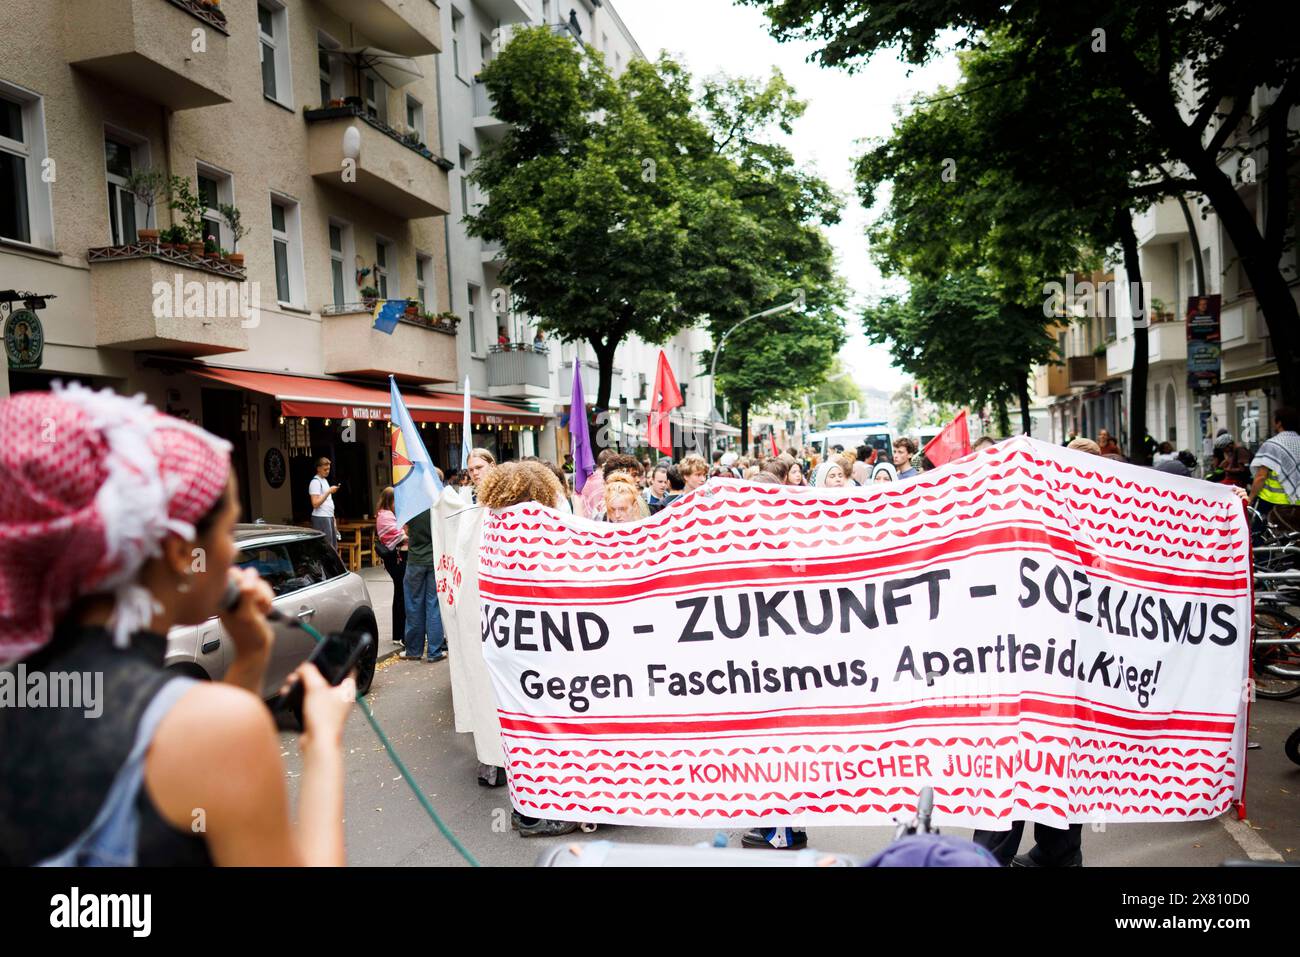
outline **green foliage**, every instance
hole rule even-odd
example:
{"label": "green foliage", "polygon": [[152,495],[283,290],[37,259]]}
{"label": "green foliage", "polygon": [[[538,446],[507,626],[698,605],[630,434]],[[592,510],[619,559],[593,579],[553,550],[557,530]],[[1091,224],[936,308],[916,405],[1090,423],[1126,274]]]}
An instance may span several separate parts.
{"label": "green foliage", "polygon": [[863,391],[853,378],[851,372],[845,368],[842,361],[837,357],[833,361],[824,380],[811,393],[809,399],[813,412],[814,430],[824,430],[830,421],[846,418],[850,401],[863,402]]}
{"label": "green foliage", "polygon": [[[501,142],[485,150],[472,178],[490,197],[478,214],[467,218],[470,233],[502,244],[505,260],[499,281],[510,288],[517,308],[536,317],[547,336],[591,343],[602,367],[596,405],[608,406],[614,350],[630,334],[655,344],[698,322],[733,323],[807,280],[810,305],[825,311],[838,302],[825,239],[801,234],[796,216],[806,209],[829,212],[829,191],[808,176],[794,172],[787,156],[765,148],[746,149],[747,132],[766,125],[765,104],[781,95],[776,88],[756,103],[716,101],[715,107],[741,124],[734,142],[720,147],[711,123],[697,115],[691,77],[667,56],[653,63],[635,60],[615,79],[596,54],[544,29],[521,30],[480,75],[496,104],[496,115],[511,125]],[[804,328],[799,344],[774,345],[768,358],[785,362],[788,377],[815,375],[839,346],[823,311]],[[825,253],[825,261],[805,265],[799,257]],[[814,294],[814,283],[824,278],[826,291]]]}
{"label": "green foliage", "polygon": [[909,296],[887,298],[865,312],[864,321],[871,341],[888,344],[896,365],[924,382],[927,395],[933,402],[978,407],[1007,402],[1017,397],[1031,363],[1049,361],[1055,344],[1043,329],[1041,311],[1005,302],[991,283],[975,273],[953,274],[938,280],[915,279]]}
{"label": "green foliage", "polygon": [[783,141],[807,106],[775,67],[766,79],[716,77],[705,82],[701,103],[717,153],[735,168],[736,196],[756,228],[750,255],[761,266],[770,291],[757,305],[740,301],[719,304],[710,315],[710,328],[715,344],[744,315],[793,297],[796,289],[802,291],[805,308],[758,319],[728,340],[718,360],[717,391],[736,405],[758,409],[798,397],[823,380],[845,340],[842,311],[847,299],[845,284],[835,271],[833,250],[821,228],[839,222],[842,201],[816,173],[798,168]]}
{"label": "green foliage", "polygon": [[[1023,202],[1018,190],[1004,194],[958,162],[958,181],[984,191],[998,225],[985,233],[957,229],[950,254],[932,245],[944,227],[943,210],[914,205],[907,214],[883,225],[881,236],[893,244],[883,255],[900,272],[914,268],[937,275],[964,262],[981,262],[1004,290],[1032,281],[1033,263],[1023,263],[1015,253],[1020,247],[1040,255],[1016,236],[1041,235],[1043,263],[1059,262],[1067,248],[1053,242],[1054,227],[1091,239],[1094,253],[1122,240],[1127,262],[1137,265],[1130,227],[1126,236],[1118,221],[1159,195],[1204,196],[1240,256],[1263,314],[1267,317],[1285,399],[1300,403],[1300,314],[1288,284],[1296,278],[1286,248],[1295,244],[1295,205],[1289,176],[1268,176],[1269,201],[1262,226],[1248,192],[1241,189],[1241,169],[1287,169],[1299,138],[1287,118],[1300,101],[1300,5],[1259,4],[1250,0],[1188,4],[1181,0],[1099,0],[1089,3],[1025,0],[1014,5],[989,0],[739,0],[763,8],[778,38],[815,41],[822,64],[853,68],[882,50],[897,49],[910,64],[923,64],[956,38],[955,46],[978,54],[966,63],[964,88],[950,94],[954,110],[932,102],[954,125],[936,123],[925,128],[932,140],[916,153],[932,156],[948,135],[953,148],[1010,174],[1011,184],[1055,198],[1051,205]],[[865,189],[884,181],[891,163],[887,154],[859,169]],[[1220,165],[1225,153],[1265,154],[1239,166],[1235,182]],[[1134,392],[1144,392],[1141,332],[1134,371]],[[1145,403],[1129,404],[1134,434],[1141,434]],[[1270,103],[1254,96],[1261,88],[1271,88]]]}
{"label": "green foliage", "polygon": [[191,188],[189,178],[172,175],[168,191],[170,209],[180,214],[186,242],[193,243],[204,241],[203,230],[203,219],[204,207],[202,201]]}
{"label": "green foliage", "polygon": [[163,171],[151,168],[136,169],[127,179],[126,189],[133,194],[147,207],[146,228],[151,228],[155,225],[154,210],[157,200],[166,196],[168,189],[168,177]]}

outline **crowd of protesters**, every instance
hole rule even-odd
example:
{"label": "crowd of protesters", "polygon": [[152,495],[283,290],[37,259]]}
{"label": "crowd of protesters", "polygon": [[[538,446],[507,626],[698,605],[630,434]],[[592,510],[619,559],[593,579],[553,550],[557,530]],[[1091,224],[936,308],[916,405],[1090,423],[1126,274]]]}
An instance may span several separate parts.
{"label": "crowd of protesters", "polygon": [[[291,815],[278,737],[260,694],[274,636],[266,618],[274,595],[254,571],[233,568],[239,496],[227,442],[134,400],[73,385],[47,393],[23,393],[1,401],[0,508],[0,668],[20,661],[29,669],[103,672],[108,699],[96,721],[73,709],[0,709],[0,776],[23,787],[0,789],[0,863],[221,864],[343,864],[343,726],[356,690],[351,677],[332,690],[313,666],[294,672],[304,689],[298,814]],[[496,509],[531,501],[594,521],[622,523],[645,520],[715,477],[798,487],[841,488],[909,480],[929,465],[914,440],[901,436],[888,448],[789,449],[778,454],[694,453],[657,459],[606,449],[579,491],[571,457],[556,465],[532,457],[502,464],[486,449],[471,450],[466,468],[443,477],[481,507]],[[429,511],[399,526],[390,487],[377,502],[376,534],[394,587],[393,632],[409,660],[442,661],[447,649],[439,615]],[[1300,415],[1285,406],[1273,412],[1273,434],[1252,456],[1221,431],[1204,479],[1233,486],[1263,514],[1291,512],[1300,502]],[[233,658],[222,682],[200,682],[164,669],[167,630],[215,617],[232,640]],[[1034,851],[1015,857],[1021,829],[976,834],[1002,863],[1079,864],[1081,827],[1057,830],[1038,825]],[[765,828],[745,834],[746,847],[800,847],[807,837],[795,828]],[[1190,454],[1152,443],[1153,468],[1188,477],[1198,464]],[[511,822],[522,836],[566,834],[578,824],[516,815]],[[1120,445],[1103,429],[1096,441],[1072,435],[1070,448],[1123,461]],[[330,511],[329,461],[321,459],[311,495],[314,510]],[[505,783],[502,769],[479,766],[479,781],[488,787]],[[332,514],[312,516],[327,535],[333,531]],[[191,810],[205,808],[205,828],[194,830]],[[986,436],[975,443],[975,452],[998,440]],[[60,441],[43,438],[52,422]]]}

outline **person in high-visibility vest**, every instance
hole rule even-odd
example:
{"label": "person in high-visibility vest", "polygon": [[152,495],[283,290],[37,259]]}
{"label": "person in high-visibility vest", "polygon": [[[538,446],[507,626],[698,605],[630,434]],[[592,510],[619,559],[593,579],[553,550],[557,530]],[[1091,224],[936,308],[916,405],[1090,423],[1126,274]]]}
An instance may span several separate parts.
{"label": "person in high-visibility vest", "polygon": [[1274,436],[1261,445],[1250,464],[1254,477],[1250,491],[1250,502],[1259,512],[1260,526],[1254,532],[1259,533],[1272,510],[1279,507],[1300,505],[1300,412],[1290,407],[1278,407],[1273,416]]}

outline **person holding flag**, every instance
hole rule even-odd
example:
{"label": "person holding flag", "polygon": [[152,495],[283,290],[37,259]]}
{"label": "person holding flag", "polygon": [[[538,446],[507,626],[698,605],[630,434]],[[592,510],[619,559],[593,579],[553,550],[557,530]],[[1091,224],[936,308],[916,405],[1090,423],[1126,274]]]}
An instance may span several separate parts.
{"label": "person holding flag", "polygon": [[[391,422],[401,441],[394,440],[394,511],[396,522],[405,526],[408,539],[407,563],[403,583],[406,613],[405,648],[401,660],[421,660],[427,647],[427,661],[436,662],[446,658],[445,639],[438,599],[432,541],[431,511],[442,490],[441,478],[402,399],[394,378],[390,376]],[[399,456],[398,448],[404,448],[405,456]]]}

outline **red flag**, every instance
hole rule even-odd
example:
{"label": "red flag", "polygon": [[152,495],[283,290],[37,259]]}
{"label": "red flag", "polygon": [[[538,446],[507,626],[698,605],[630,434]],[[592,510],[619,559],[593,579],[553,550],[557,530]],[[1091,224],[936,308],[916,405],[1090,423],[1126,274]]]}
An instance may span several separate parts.
{"label": "red flag", "polygon": [[777,458],[780,454],[775,439],[774,429],[769,435],[771,447],[771,453],[773,458]]}
{"label": "red flag", "polygon": [[651,447],[668,456],[672,455],[672,445],[670,415],[672,410],[684,404],[681,393],[665,353],[661,350],[659,355],[653,395],[648,423],[647,442]]}
{"label": "red flag", "polygon": [[923,453],[936,467],[971,453],[967,415],[967,410],[962,410],[941,432],[924,447]]}

